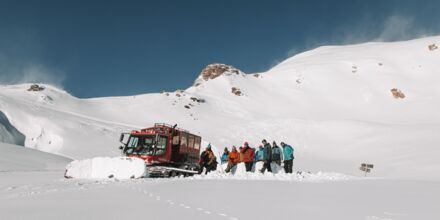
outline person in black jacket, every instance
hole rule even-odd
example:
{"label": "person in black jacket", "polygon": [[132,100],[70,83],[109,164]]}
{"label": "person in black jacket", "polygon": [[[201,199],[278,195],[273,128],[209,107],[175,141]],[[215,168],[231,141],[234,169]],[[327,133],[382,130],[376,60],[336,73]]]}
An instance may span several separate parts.
{"label": "person in black jacket", "polygon": [[263,173],[266,171],[267,168],[267,171],[272,172],[271,166],[270,165],[272,161],[272,148],[270,144],[264,139],[262,141],[264,151],[263,160],[264,163],[262,169],[261,168],[260,172]]}
{"label": "person in black jacket", "polygon": [[[205,151],[203,151],[200,157],[200,161],[199,162],[201,169],[205,169],[205,174],[209,173],[208,172],[216,170],[217,166],[217,163],[216,158],[214,154],[211,149],[211,145],[210,144],[206,147]],[[199,171],[202,172],[202,171],[203,170]]]}

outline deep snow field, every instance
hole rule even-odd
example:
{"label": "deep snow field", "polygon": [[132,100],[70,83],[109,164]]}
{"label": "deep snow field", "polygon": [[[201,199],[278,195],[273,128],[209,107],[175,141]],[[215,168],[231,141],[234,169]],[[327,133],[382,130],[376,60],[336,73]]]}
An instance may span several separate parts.
{"label": "deep snow field", "polygon": [[[1,153],[0,164],[0,209],[2,219],[130,219],[134,218],[149,219],[258,219],[332,219],[345,220],[361,219],[365,220],[416,219],[434,220],[439,218],[440,189],[438,181],[400,180],[389,178],[363,178],[334,173],[318,173],[301,176],[296,174],[276,176],[272,174],[258,175],[253,174],[234,176],[230,174],[211,174],[186,178],[160,179],[133,179],[129,180],[107,179],[63,179],[64,167],[70,160],[65,158],[46,154],[16,146],[0,144]],[[34,160],[24,160],[24,155],[30,156]],[[12,162],[22,160],[18,166]]]}
{"label": "deep snow field", "polygon": [[[0,140],[14,145],[0,143],[0,219],[115,219],[130,218],[163,219],[179,218],[188,219],[351,219],[379,220],[412,219],[440,219],[440,212],[437,207],[440,202],[440,113],[440,49],[429,50],[427,45],[440,44],[440,36],[402,42],[384,43],[368,43],[356,45],[322,47],[291,57],[266,72],[257,74],[227,73],[208,81],[198,79],[199,85],[180,91],[124,97],[111,97],[79,99],[60,89],[49,85],[42,91],[27,91],[30,84],[0,86]],[[234,176],[220,171],[190,178],[154,179],[90,178],[64,179],[65,168],[72,160],[119,156],[119,133],[150,126],[156,122],[175,124],[202,136],[204,146],[211,142],[218,157],[223,148],[248,142],[255,148],[263,139],[283,141],[295,147],[294,171],[303,171],[299,174],[262,174],[237,172]],[[359,169],[360,163],[371,163],[376,166],[366,179]],[[404,99],[394,98],[391,91],[394,87],[406,94]],[[243,95],[238,96],[230,92],[232,87],[239,88]],[[205,102],[194,102],[193,97]]]}

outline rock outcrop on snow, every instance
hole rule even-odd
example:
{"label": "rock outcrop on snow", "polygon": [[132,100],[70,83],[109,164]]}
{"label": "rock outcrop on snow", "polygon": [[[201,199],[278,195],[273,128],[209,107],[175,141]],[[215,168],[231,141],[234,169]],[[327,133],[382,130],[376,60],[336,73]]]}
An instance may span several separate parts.
{"label": "rock outcrop on snow", "polygon": [[231,90],[232,93],[237,96],[241,96],[242,94],[242,93],[240,89],[236,87],[232,87]]}
{"label": "rock outcrop on snow", "polygon": [[399,99],[404,99],[406,97],[404,93],[400,90],[396,88],[393,88],[392,90],[391,88],[391,92],[394,98],[398,99],[401,98]]}
{"label": "rock outcrop on snow", "polygon": [[436,44],[432,44],[428,46],[428,49],[431,51],[438,49],[438,46]]}
{"label": "rock outcrop on snow", "polygon": [[30,86],[28,90],[29,91],[42,91],[46,88],[37,84],[34,84]]}
{"label": "rock outcrop on snow", "polygon": [[195,81],[193,85],[196,86],[200,85],[203,81],[206,81],[214,79],[222,75],[228,75],[237,74],[237,75],[241,74],[245,74],[240,70],[232,66],[224,64],[214,63],[215,64],[210,64],[205,67],[201,72],[199,76]]}

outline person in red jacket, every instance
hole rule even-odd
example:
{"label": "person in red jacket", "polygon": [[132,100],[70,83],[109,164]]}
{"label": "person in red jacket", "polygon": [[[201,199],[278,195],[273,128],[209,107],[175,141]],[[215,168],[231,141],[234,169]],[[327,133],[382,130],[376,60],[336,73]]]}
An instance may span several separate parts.
{"label": "person in red jacket", "polygon": [[246,170],[247,172],[251,172],[252,170],[254,157],[255,153],[253,149],[249,146],[248,142],[245,142],[243,148],[241,149],[241,153],[243,156],[242,160],[245,164]]}
{"label": "person in red jacket", "polygon": [[225,168],[225,172],[229,173],[233,167],[235,167],[240,161],[240,154],[237,150],[235,146],[234,147],[233,145],[232,150],[229,154],[228,159],[228,164],[226,170]]}

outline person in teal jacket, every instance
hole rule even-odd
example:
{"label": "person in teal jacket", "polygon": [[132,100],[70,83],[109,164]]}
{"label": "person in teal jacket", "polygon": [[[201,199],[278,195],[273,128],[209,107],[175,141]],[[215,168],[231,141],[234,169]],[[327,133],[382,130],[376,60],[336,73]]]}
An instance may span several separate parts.
{"label": "person in teal jacket", "polygon": [[282,142],[280,143],[283,149],[284,163],[284,167],[285,173],[292,173],[293,171],[293,162],[294,158],[293,153],[294,153],[294,149],[293,147],[289,145],[284,143],[285,142]]}
{"label": "person in teal jacket", "polygon": [[260,145],[258,149],[259,150],[254,151],[256,152],[254,157],[254,161],[256,162],[263,161],[264,159],[264,150],[262,145]]}

